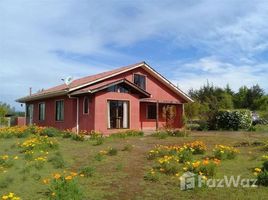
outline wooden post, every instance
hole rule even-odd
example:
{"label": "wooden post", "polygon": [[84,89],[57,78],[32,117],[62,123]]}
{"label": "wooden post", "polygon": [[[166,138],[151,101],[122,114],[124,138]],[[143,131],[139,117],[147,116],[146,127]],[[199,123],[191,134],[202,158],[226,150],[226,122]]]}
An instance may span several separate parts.
{"label": "wooden post", "polygon": [[156,130],[158,130],[159,126],[159,101],[157,101],[156,104]]}

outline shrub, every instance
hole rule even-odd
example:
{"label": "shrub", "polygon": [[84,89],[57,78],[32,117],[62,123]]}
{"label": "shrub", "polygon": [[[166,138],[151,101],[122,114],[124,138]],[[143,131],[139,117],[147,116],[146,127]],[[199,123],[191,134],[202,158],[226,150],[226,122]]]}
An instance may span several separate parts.
{"label": "shrub", "polygon": [[71,138],[74,133],[70,130],[67,129],[67,130],[62,131],[62,137],[65,138]]}
{"label": "shrub", "polygon": [[117,155],[118,151],[116,148],[110,148],[107,153],[107,155],[112,156]]}
{"label": "shrub", "polygon": [[232,147],[228,146],[220,145],[215,145],[217,146],[213,149],[214,157],[221,160],[229,159],[233,159],[237,156],[238,152],[238,150]]}
{"label": "shrub", "polygon": [[201,141],[195,141],[193,142],[184,144],[184,147],[190,149],[193,153],[194,154],[204,154],[206,152],[207,148],[205,144]]}
{"label": "shrub", "polygon": [[207,158],[202,161],[186,162],[184,168],[183,166],[184,171],[189,171],[199,175],[209,176],[210,177],[215,176],[216,172],[216,169],[220,162],[221,161],[217,159],[211,160],[210,160]]}
{"label": "shrub", "polygon": [[89,134],[90,138],[91,139],[98,139],[103,137],[103,133],[102,133],[98,131],[92,130],[92,132],[91,130]]}
{"label": "shrub", "polygon": [[193,155],[192,151],[187,148],[181,148],[178,153],[179,161],[180,163],[184,163],[188,161],[191,161],[193,159]]}
{"label": "shrub", "polygon": [[34,150],[46,151],[50,149],[54,149],[58,148],[58,143],[54,138],[54,140],[45,136],[37,136],[30,138],[26,140],[21,144],[19,144],[19,147],[22,148],[22,152],[30,152]]}
{"label": "shrub", "polygon": [[252,119],[251,112],[248,110],[231,110],[233,111],[227,110],[220,110],[216,115],[216,127],[217,129],[230,130],[249,129],[252,123]]}
{"label": "shrub", "polygon": [[257,184],[265,186],[268,186],[268,171],[263,171],[259,173],[258,172],[257,179]]}
{"label": "shrub", "polygon": [[29,127],[25,126],[15,126],[13,127],[4,127],[0,128],[0,138],[12,138],[10,137],[24,138],[31,134],[32,133]]}
{"label": "shrub", "polygon": [[59,174],[55,174],[53,180],[50,182],[49,191],[50,194],[49,199],[54,200],[71,199],[78,200],[82,200],[83,198],[83,194],[79,186],[75,176],[70,175],[66,176],[63,176]]}
{"label": "shrub", "polygon": [[78,141],[84,141],[85,140],[85,136],[80,134],[72,134],[71,137],[73,140]]}
{"label": "shrub", "polygon": [[86,177],[92,177],[95,172],[95,168],[90,166],[89,166],[82,168],[79,173],[81,175],[82,174]]}
{"label": "shrub", "polygon": [[44,129],[40,131],[40,135],[42,136],[55,137],[59,136],[63,133],[61,131],[55,128],[51,127],[48,127],[44,128]]}
{"label": "shrub", "polygon": [[167,174],[171,174],[173,175],[179,172],[180,171],[179,160],[178,156],[167,156],[167,155],[163,157],[158,159],[158,163],[157,164],[154,168],[158,169],[161,172]]}

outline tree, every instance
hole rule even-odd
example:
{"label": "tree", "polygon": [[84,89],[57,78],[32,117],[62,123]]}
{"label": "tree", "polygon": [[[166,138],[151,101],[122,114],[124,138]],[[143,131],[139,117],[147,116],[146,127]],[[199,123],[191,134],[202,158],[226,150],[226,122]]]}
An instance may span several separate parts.
{"label": "tree", "polygon": [[234,108],[233,99],[232,95],[228,94],[230,93],[224,92],[226,93],[222,93],[220,97],[219,106],[220,109],[232,109]]}
{"label": "tree", "polygon": [[187,118],[188,119],[191,121],[196,118],[199,118],[200,106],[202,105],[198,102],[192,102],[194,103],[189,103],[185,104],[184,109],[185,115]]}

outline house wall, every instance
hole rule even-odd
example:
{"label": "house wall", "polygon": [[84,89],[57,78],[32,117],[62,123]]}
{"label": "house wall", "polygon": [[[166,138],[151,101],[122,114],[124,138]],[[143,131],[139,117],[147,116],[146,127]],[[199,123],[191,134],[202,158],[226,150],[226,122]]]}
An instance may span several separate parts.
{"label": "house wall", "polygon": [[130,129],[140,130],[140,112],[139,114],[140,108],[139,99],[137,95],[124,93],[108,92],[103,92],[100,92],[95,95],[95,124],[94,129],[98,131],[100,131],[106,134],[121,131],[117,129],[108,129],[108,123],[107,114],[108,110],[107,101],[110,100],[125,100],[129,101],[129,111],[130,115],[129,124]]}
{"label": "house wall", "polygon": [[[84,95],[79,97],[79,130],[81,131],[86,130],[84,131],[89,131],[94,130],[94,122],[95,102],[95,95]],[[89,99],[89,110],[88,114],[85,114],[84,111],[84,101],[85,97],[88,97]]]}
{"label": "house wall", "polygon": [[[70,129],[75,130],[76,126],[76,99],[70,99],[70,98],[66,96],[63,96],[59,97],[47,99],[45,99],[38,101],[29,102],[26,104],[32,104],[34,105],[33,116],[33,124],[35,124],[41,126],[51,126],[60,129]],[[62,100],[60,99],[64,100],[64,121],[57,121],[55,120],[56,100]],[[42,102],[46,103],[45,104],[45,120],[43,121],[39,121],[39,115],[38,104]],[[27,122],[28,124],[28,119]]]}
{"label": "house wall", "polygon": [[[129,94],[101,92],[96,95],[96,104],[95,111],[96,109],[95,117],[96,121],[95,125],[95,129],[104,132],[111,132],[114,130],[107,130],[107,110],[103,114],[102,110],[107,109],[105,104],[107,100],[112,97],[114,99],[119,98],[124,99],[129,99],[133,105],[130,111],[132,127],[129,128],[136,129],[151,130],[156,128],[156,120],[147,119],[146,112],[146,103],[139,103],[139,97],[135,96],[134,98],[130,98]],[[137,74],[141,74],[146,76],[146,91],[150,93],[152,99],[156,99],[160,101],[174,101],[184,103],[185,101],[157,79],[152,76],[145,70],[141,68],[136,69],[119,75],[106,80],[105,82],[112,80],[119,80],[123,78],[133,82],[133,75],[137,73]],[[174,122],[174,128],[182,128],[182,104],[176,104],[177,111],[177,115]],[[166,123],[165,119],[162,118],[162,108],[165,104],[160,104],[159,109],[159,127],[163,127]],[[105,119],[105,123],[104,125],[101,119]],[[140,112],[140,116],[136,117]]]}

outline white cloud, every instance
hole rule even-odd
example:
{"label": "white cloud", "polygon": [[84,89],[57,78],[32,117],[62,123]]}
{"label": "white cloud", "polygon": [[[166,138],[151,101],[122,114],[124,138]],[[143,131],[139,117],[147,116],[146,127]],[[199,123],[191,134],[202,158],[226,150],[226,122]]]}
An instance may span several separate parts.
{"label": "white cloud", "polygon": [[268,90],[267,80],[268,68],[268,63],[263,64],[247,65],[235,65],[221,61],[215,58],[207,57],[209,58],[201,58],[200,60],[189,63],[186,63],[179,67],[179,70],[175,71],[173,77],[173,83],[178,84],[183,90],[187,91],[192,88],[198,89],[203,85],[207,83],[207,81],[215,86],[224,87],[228,84],[235,90],[237,91],[240,87],[245,85],[249,87],[255,84],[258,84],[262,87]]}

